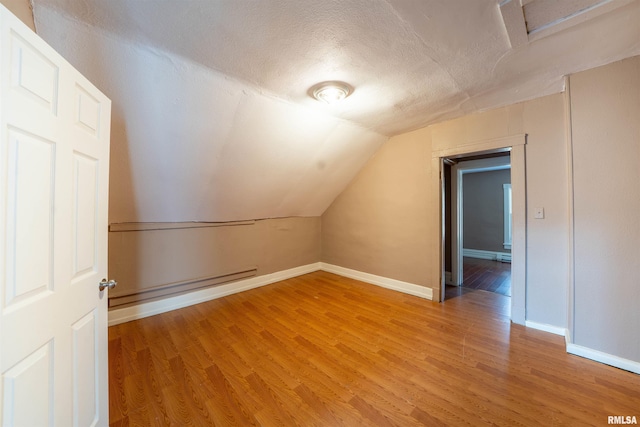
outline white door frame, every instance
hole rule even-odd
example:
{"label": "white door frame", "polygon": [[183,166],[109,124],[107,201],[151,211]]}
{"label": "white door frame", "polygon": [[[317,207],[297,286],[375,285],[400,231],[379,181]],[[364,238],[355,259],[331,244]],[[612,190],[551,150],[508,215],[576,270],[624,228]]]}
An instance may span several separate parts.
{"label": "white door frame", "polygon": [[444,244],[443,187],[442,183],[443,159],[454,157],[464,157],[473,154],[480,154],[494,152],[501,150],[510,150],[511,154],[512,216],[512,279],[511,318],[512,322],[524,325],[526,317],[526,160],[525,153],[526,133],[506,137],[474,142],[446,149],[432,151],[432,188],[436,190],[438,209],[438,224],[436,229],[438,234],[433,240],[435,247],[433,253],[440,255],[434,263],[433,283],[438,283],[440,287],[439,292],[435,293],[443,302],[445,289],[444,276]]}

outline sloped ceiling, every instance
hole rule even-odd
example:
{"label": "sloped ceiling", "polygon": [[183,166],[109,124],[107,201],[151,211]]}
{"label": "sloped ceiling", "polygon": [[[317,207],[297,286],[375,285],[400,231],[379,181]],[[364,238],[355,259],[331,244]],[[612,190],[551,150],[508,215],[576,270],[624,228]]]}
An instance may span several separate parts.
{"label": "sloped ceiling", "polygon": [[[113,100],[110,221],[221,221],[284,216],[313,216],[321,214],[388,137],[442,120],[562,91],[563,76],[640,53],[640,0],[611,0],[617,5],[545,37],[528,37],[520,0],[515,8],[495,0],[196,0],[33,0],[36,31]],[[320,104],[306,95],[310,86],[323,80],[344,80],[356,88],[353,94],[337,107]],[[513,29],[526,28],[516,44]]]}

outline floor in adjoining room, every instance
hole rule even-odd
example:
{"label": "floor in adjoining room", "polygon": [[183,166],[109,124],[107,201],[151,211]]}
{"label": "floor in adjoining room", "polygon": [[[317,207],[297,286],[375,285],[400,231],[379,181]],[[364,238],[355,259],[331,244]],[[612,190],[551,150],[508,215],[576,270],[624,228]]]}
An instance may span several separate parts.
{"label": "floor in adjoining room", "polygon": [[510,323],[508,312],[508,296],[468,289],[464,297],[437,303],[324,272],[317,272],[178,310],[109,327],[110,426],[156,425],[375,426],[501,425],[505,426],[606,425],[608,415],[640,415],[640,376],[566,353],[564,338]]}
{"label": "floor in adjoining room", "polygon": [[463,281],[462,286],[471,289],[484,290],[507,296],[511,296],[511,263],[498,261],[465,257],[463,259]]}

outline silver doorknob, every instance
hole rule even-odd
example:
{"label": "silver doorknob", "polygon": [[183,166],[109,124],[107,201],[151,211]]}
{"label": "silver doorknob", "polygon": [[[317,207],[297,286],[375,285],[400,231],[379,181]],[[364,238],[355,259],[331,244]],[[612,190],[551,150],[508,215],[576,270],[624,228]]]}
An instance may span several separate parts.
{"label": "silver doorknob", "polygon": [[106,281],[108,280],[103,278],[99,284],[99,291],[103,291],[106,288],[110,289],[114,288],[117,284],[117,281],[113,280]]}

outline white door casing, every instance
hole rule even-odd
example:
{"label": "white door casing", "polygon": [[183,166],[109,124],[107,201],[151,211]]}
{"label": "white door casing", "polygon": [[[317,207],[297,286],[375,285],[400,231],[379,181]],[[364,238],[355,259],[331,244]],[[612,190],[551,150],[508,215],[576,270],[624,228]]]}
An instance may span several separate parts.
{"label": "white door casing", "polygon": [[0,5],[0,263],[0,419],[3,426],[108,426],[107,291],[98,291],[99,280],[107,277],[107,230],[110,111],[110,101],[58,54],[5,8]]}
{"label": "white door casing", "polygon": [[[526,134],[517,134],[510,136],[488,140],[472,142],[439,150],[432,151],[432,187],[435,194],[440,194],[439,202],[439,213],[443,212],[443,198],[441,193],[443,189],[441,178],[443,167],[443,158],[467,156],[473,154],[482,154],[503,149],[510,149],[511,166],[512,204],[512,256],[511,275],[512,279],[511,318],[512,322],[524,325],[526,318],[526,196],[526,163],[525,158]],[[444,241],[444,221],[442,214],[436,216],[437,222],[434,226],[434,230],[439,230],[439,238],[434,234],[434,252],[441,256],[434,258],[432,282],[440,284],[439,301],[444,301],[444,263],[443,259]]]}

